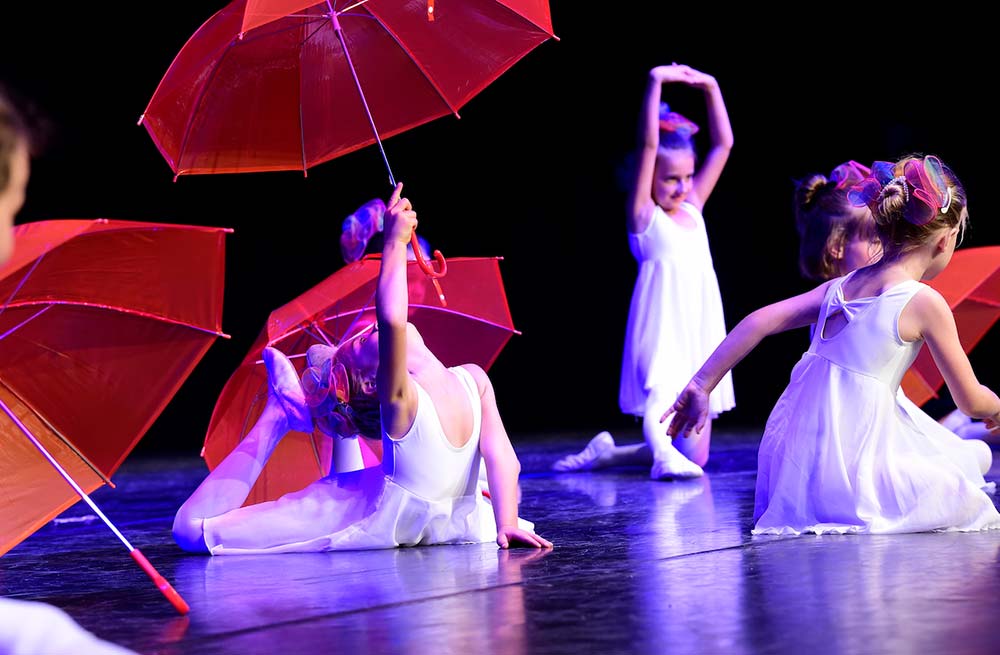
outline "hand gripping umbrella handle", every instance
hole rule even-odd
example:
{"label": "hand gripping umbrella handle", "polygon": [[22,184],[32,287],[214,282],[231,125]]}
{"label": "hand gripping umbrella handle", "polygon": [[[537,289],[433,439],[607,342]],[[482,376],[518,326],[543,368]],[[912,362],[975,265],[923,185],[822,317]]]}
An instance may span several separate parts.
{"label": "hand gripping umbrella handle", "polygon": [[131,556],[136,562],[146,573],[162,593],[178,612],[182,615],[187,615],[190,609],[188,604],[164,577],[160,574],[140,551],[139,549],[133,548],[130,552]]}

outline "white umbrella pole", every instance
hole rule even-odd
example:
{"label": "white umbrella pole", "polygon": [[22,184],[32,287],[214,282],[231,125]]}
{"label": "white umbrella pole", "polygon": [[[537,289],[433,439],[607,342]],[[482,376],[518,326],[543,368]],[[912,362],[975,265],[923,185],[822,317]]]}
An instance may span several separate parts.
{"label": "white umbrella pole", "polygon": [[76,482],[5,403],[0,399],[0,407],[58,473],[106,524],[128,549],[132,557],[147,574],[180,614],[188,614],[189,606],[169,583],[148,561],[143,554],[128,541],[117,528],[105,515],[89,496]]}

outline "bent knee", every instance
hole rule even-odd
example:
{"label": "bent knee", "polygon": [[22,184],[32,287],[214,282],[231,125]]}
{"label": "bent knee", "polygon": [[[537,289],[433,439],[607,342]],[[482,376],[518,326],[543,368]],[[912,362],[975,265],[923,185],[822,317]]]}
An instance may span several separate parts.
{"label": "bent knee", "polygon": [[189,516],[184,513],[179,512],[175,518],[172,531],[173,537],[180,548],[188,552],[203,553],[209,552],[204,535],[204,523],[203,519]]}

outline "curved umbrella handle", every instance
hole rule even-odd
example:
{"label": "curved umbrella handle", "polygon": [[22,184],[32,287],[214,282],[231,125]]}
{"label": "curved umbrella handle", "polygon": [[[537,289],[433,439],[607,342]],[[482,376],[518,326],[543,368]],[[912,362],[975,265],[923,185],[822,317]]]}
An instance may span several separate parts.
{"label": "curved umbrella handle", "polygon": [[440,270],[436,271],[423,257],[415,230],[411,234],[411,245],[417,264],[424,273],[432,282],[439,299],[443,307],[447,307],[447,301],[438,279],[444,277],[447,273],[447,264],[445,259],[440,250],[435,250],[433,254]]}
{"label": "curved umbrella handle", "polygon": [[433,254],[434,258],[440,269],[439,271],[434,270],[433,266],[426,261],[423,257],[417,236],[414,230],[411,234],[411,244],[417,264],[426,275],[434,280],[443,277],[447,274],[447,264],[443,255],[439,250],[435,250]]}

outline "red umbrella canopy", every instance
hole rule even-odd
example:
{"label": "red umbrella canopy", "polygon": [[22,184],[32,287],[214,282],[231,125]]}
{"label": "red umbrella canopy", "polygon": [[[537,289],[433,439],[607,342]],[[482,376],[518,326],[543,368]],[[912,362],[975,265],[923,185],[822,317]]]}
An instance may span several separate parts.
{"label": "red umbrella canopy", "polygon": [[[1000,317],[1000,245],[956,250],[948,267],[928,283],[941,293],[953,311],[961,343],[965,352],[969,353]],[[918,405],[922,405],[935,396],[945,382],[926,346],[921,351],[904,378],[901,386],[908,397]]]}
{"label": "red umbrella canopy", "polygon": [[[268,394],[267,374],[261,359],[264,347],[273,346],[290,356],[301,374],[305,362],[304,353],[313,343],[338,343],[374,319],[374,292],[380,264],[379,258],[368,258],[349,264],[294,300],[272,312],[262,332],[219,396],[206,436],[203,455],[211,470],[244,438],[261,413]],[[488,369],[515,332],[496,258],[451,258],[448,275],[438,281],[447,298],[447,306],[442,305],[432,280],[421,272],[415,261],[408,264],[409,320],[417,327],[429,348],[448,366],[474,362]],[[317,429],[311,434],[291,433],[282,439],[252,491],[247,504],[271,500],[301,488],[330,472],[331,440]]]}
{"label": "red umbrella canopy", "polygon": [[234,0],[203,24],[181,50],[162,79],[140,120],[176,175],[305,169],[376,142],[374,127],[383,139],[457,110],[530,51],[553,36],[547,0],[467,0],[442,4],[431,14],[427,0],[390,0],[334,1],[331,15],[327,3],[290,0]]}
{"label": "red umbrella canopy", "polygon": [[[14,255],[0,271],[0,398],[87,493],[107,482],[168,403],[221,332],[226,229],[99,219],[43,221],[16,226]],[[80,499],[6,414],[0,414],[0,541],[1,555]]]}

